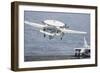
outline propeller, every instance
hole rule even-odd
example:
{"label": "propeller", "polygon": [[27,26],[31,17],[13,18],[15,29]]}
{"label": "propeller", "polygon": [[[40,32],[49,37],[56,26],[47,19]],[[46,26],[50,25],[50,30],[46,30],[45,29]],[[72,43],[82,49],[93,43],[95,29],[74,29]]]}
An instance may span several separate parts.
{"label": "propeller", "polygon": [[70,27],[66,24],[65,23],[65,28],[69,28]]}

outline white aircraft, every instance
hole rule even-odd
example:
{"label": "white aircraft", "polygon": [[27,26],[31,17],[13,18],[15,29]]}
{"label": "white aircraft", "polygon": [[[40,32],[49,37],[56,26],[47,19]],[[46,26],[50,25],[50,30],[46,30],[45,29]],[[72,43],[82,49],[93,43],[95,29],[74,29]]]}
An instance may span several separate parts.
{"label": "white aircraft", "polygon": [[88,45],[85,37],[84,38],[84,43],[83,47],[79,48],[74,48],[75,52],[75,56],[76,56],[89,57],[90,57],[90,45]]}
{"label": "white aircraft", "polygon": [[62,22],[55,20],[44,20],[42,23],[44,24],[40,24],[27,21],[24,21],[24,23],[30,25],[34,27],[39,28],[38,30],[45,35],[44,36],[45,38],[47,34],[49,37],[49,39],[51,39],[55,36],[61,36],[61,41],[65,33],[69,33],[80,34],[86,34],[86,32],[79,31],[67,29],[70,27],[68,26]]}

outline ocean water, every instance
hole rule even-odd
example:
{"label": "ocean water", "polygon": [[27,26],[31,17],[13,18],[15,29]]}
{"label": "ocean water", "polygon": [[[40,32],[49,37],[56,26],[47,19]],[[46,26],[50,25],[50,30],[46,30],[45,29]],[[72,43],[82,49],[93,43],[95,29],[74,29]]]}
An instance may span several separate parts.
{"label": "ocean water", "polygon": [[53,39],[49,40],[49,38],[47,35],[44,39],[43,34],[44,33],[38,32],[40,31],[36,28],[26,24],[24,24],[24,60],[27,61],[35,61],[39,60],[37,61],[46,60],[52,60],[69,59],[75,59],[72,57],[74,54],[74,48],[84,47],[83,46],[84,42],[83,39],[84,41],[84,36],[85,36],[88,43],[90,46],[90,14],[76,13],[67,13],[51,12],[46,12],[30,11],[25,11],[24,14],[24,20],[25,20],[36,23],[43,24],[42,21],[46,20],[47,19],[51,19],[58,20],[63,22],[67,25],[69,25],[69,29],[81,31],[87,32],[87,34],[85,35],[69,34],[65,34],[62,40],[61,40],[59,36],[55,36]]}

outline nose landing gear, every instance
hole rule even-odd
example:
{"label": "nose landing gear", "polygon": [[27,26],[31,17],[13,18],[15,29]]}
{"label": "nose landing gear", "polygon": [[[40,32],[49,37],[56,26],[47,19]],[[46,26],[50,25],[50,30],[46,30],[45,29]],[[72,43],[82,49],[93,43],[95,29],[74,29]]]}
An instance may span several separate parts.
{"label": "nose landing gear", "polygon": [[61,34],[61,38],[60,39],[62,40],[64,35],[63,31]]}

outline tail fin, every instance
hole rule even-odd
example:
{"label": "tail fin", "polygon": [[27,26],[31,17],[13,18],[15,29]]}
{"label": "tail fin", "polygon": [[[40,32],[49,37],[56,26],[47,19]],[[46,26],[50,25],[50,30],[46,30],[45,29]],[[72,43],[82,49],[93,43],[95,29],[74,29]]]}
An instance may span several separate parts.
{"label": "tail fin", "polygon": [[85,36],[84,39],[84,47],[87,48],[89,47],[89,44],[88,46]]}

